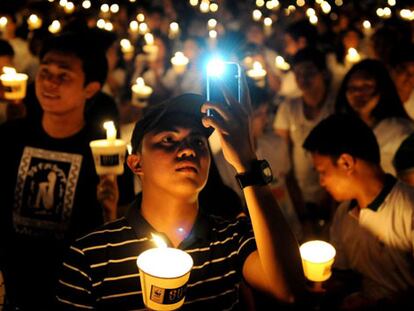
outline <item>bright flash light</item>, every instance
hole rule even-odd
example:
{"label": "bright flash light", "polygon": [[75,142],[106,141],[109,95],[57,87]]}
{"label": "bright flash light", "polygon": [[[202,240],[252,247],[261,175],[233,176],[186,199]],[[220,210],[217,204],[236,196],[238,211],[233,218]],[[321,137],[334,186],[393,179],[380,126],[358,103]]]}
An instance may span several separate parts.
{"label": "bright flash light", "polygon": [[207,63],[207,68],[206,66],[207,71],[207,75],[212,76],[218,77],[224,74],[224,64],[223,60],[219,59],[220,58],[216,58],[211,60]]}

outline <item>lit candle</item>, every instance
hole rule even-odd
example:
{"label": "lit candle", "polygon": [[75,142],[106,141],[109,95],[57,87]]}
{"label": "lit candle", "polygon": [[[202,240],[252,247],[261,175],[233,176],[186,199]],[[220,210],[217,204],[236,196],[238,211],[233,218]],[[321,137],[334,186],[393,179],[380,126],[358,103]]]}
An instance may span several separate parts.
{"label": "lit candle", "polygon": [[285,71],[289,70],[290,69],[290,65],[285,60],[282,56],[276,56],[275,61],[275,66],[279,69]]}
{"label": "lit candle", "polygon": [[145,15],[142,13],[138,13],[136,17],[136,20],[141,23],[144,22],[145,18]]}
{"label": "lit candle", "polygon": [[64,12],[67,14],[72,14],[74,12],[75,8],[75,7],[73,2],[67,2],[64,8]]}
{"label": "lit candle", "polygon": [[335,248],[330,244],[326,242],[318,240],[310,241],[305,243],[300,246],[300,252],[302,260],[303,267],[305,275],[310,281],[317,282],[321,282],[327,280],[331,275],[331,267],[333,263],[336,252]]}
{"label": "lit candle", "polygon": [[116,129],[113,121],[108,121],[104,122],[103,126],[106,131],[106,139],[110,142],[112,142],[116,140],[117,129],[116,131]]}
{"label": "lit candle", "polygon": [[209,18],[207,25],[208,25],[208,29],[211,30],[215,28],[217,24],[217,20],[213,18],[211,18],[210,20]]}
{"label": "lit candle", "polygon": [[216,46],[217,40],[217,31],[213,29],[209,31],[209,39],[208,41],[210,48],[214,48]]}
{"label": "lit candle", "polygon": [[169,38],[171,39],[175,39],[178,35],[180,30],[179,25],[177,22],[172,22],[171,24],[170,22],[169,31]]}
{"label": "lit candle", "polygon": [[266,17],[263,22],[264,24],[264,32],[266,36],[269,36],[271,34],[272,30],[272,24],[273,22],[271,18],[270,17]]}
{"label": "lit candle", "polygon": [[260,20],[262,16],[262,12],[260,10],[256,9],[254,11],[253,9],[252,16],[252,17],[254,21],[258,21]]}
{"label": "lit candle", "polygon": [[181,74],[185,72],[187,64],[188,64],[189,60],[182,52],[176,52],[172,58],[171,59],[171,63],[173,64],[173,68],[174,70],[177,74]]}
{"label": "lit candle", "polygon": [[355,48],[349,48],[346,55],[346,61],[352,64],[359,62],[361,59],[361,58],[358,52]]}
{"label": "lit candle", "polygon": [[27,22],[30,30],[34,30],[40,28],[42,25],[42,19],[40,18],[35,14],[31,14],[28,19]]}
{"label": "lit candle", "polygon": [[146,43],[143,47],[143,51],[147,54],[148,58],[148,60],[153,61],[157,58],[158,52],[158,46],[154,44],[154,36],[150,33],[146,33],[144,37]]}
{"label": "lit candle", "polygon": [[262,64],[258,61],[254,61],[253,66],[254,67],[246,72],[249,77],[256,81],[257,85],[261,87],[264,87],[265,82],[264,77],[265,77],[267,73],[265,69],[264,70]]}
{"label": "lit candle", "polygon": [[28,75],[21,73],[16,72],[15,68],[5,66],[3,69],[4,74],[0,75],[0,80],[3,86],[5,99],[12,100],[19,100],[24,98],[26,94],[26,88],[28,77]]}
{"label": "lit candle", "polygon": [[210,4],[209,0],[202,0],[199,7],[200,11],[200,12],[204,13],[208,13],[209,12]]}
{"label": "lit candle", "polygon": [[133,85],[132,85],[131,89],[133,93],[133,104],[140,107],[145,107],[147,104],[147,100],[150,96],[152,94],[153,90],[150,86],[146,85],[144,80],[142,77],[138,77],[135,84]]}
{"label": "lit candle", "polygon": [[61,25],[59,21],[58,20],[54,20],[49,26],[48,28],[49,32],[54,34],[58,33],[61,29]]}
{"label": "lit candle", "polygon": [[1,17],[0,18],[0,31],[3,31],[5,28],[8,22],[8,21],[7,17],[3,16]]}
{"label": "lit candle", "polygon": [[123,52],[124,58],[127,61],[131,60],[133,58],[134,54],[134,47],[128,39],[123,39],[120,41],[121,51]]}
{"label": "lit candle", "polygon": [[124,164],[126,152],[126,143],[124,140],[116,138],[117,132],[113,121],[107,121],[103,123],[103,127],[106,131],[106,139],[93,140],[89,144],[93,155],[95,167],[96,171],[98,175],[119,175],[123,174],[124,170]]}
{"label": "lit candle", "polygon": [[[141,286],[144,304],[151,310],[175,310],[179,308],[183,305],[185,298],[185,291],[193,265],[193,261],[190,255],[179,249],[168,247],[164,241],[159,237],[153,234],[153,239],[158,247],[149,249],[141,253],[137,258],[137,265],[139,269]],[[152,288],[157,288],[156,293]]]}
{"label": "lit candle", "polygon": [[364,20],[362,26],[363,24],[363,31],[366,36],[370,36],[372,33],[372,26],[370,21],[368,20]]}

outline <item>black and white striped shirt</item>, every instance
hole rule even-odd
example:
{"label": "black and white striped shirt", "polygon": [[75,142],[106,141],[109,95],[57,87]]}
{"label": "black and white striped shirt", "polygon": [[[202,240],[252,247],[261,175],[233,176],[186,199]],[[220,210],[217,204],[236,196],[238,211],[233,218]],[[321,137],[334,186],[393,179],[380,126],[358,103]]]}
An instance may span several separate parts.
{"label": "black and white striped shirt", "polygon": [[[136,259],[141,252],[154,247],[151,237],[151,233],[158,233],[143,219],[136,205],[131,207],[130,211],[126,217],[107,224],[95,231],[79,239],[71,246],[62,266],[62,272],[59,280],[57,298],[62,310],[81,310],[85,309],[114,310],[146,310],[143,302],[138,269],[136,265]],[[237,310],[239,306],[239,287],[242,277],[242,267],[245,260],[256,248],[252,228],[246,217],[240,218],[230,221],[226,221],[212,216],[208,216],[200,212],[191,233],[178,247],[190,254],[194,262],[187,288],[183,310]]]}

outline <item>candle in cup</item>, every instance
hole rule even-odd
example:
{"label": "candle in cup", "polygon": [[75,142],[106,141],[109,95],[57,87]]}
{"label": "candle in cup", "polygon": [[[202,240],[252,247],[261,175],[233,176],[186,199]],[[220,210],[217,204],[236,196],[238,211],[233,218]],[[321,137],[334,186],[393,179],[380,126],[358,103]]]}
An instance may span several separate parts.
{"label": "candle in cup", "polygon": [[300,252],[302,260],[303,267],[305,275],[310,281],[317,282],[321,282],[327,280],[332,275],[331,268],[335,258],[336,252],[335,248],[330,244],[324,241],[315,240],[304,243],[300,247]]}
{"label": "candle in cup", "polygon": [[0,80],[3,86],[4,90],[4,95],[5,99],[12,100],[19,100],[24,98],[26,94],[26,88],[28,77],[28,75],[21,73],[16,72],[15,68],[5,66],[3,69],[4,74],[0,75]]}
{"label": "candle in cup", "polygon": [[290,65],[285,60],[282,56],[276,56],[275,61],[275,66],[279,69],[285,71],[289,70],[290,69]]}
{"label": "candle in cup", "polygon": [[122,39],[120,42],[121,49],[122,53],[123,51],[124,59],[128,61],[132,59],[134,55],[134,47],[128,39]]}
{"label": "candle in cup", "polygon": [[42,25],[42,19],[40,18],[35,14],[31,14],[28,19],[27,22],[30,30],[34,30],[40,28]]}
{"label": "candle in cup", "polygon": [[124,170],[125,153],[126,149],[126,143],[124,140],[116,138],[117,132],[113,121],[107,121],[103,123],[103,126],[106,131],[106,139],[93,140],[89,144],[93,155],[95,167],[96,171],[98,175],[119,175],[123,174]]}
{"label": "candle in cup", "polygon": [[147,104],[147,100],[150,96],[152,94],[153,90],[150,86],[146,85],[144,80],[142,77],[138,77],[135,84],[131,87],[133,94],[133,104],[140,107],[145,107]]}
{"label": "candle in cup", "polygon": [[173,68],[176,73],[179,74],[183,74],[186,69],[187,64],[189,63],[189,59],[181,52],[177,52],[173,55],[175,56],[171,58],[171,63],[173,64]]}
{"label": "candle in cup", "polygon": [[355,48],[349,48],[346,55],[346,61],[352,64],[359,62],[361,59],[361,58],[358,52]]}
{"label": "candle in cup", "polygon": [[49,32],[54,34],[58,33],[61,29],[61,25],[59,21],[58,20],[54,20],[49,26],[48,28]]}
{"label": "candle in cup", "polygon": [[143,47],[143,51],[148,54],[148,58],[150,61],[154,61],[157,57],[158,51],[158,46],[154,44],[154,36],[150,33],[146,33],[144,37],[146,43]]}
{"label": "candle in cup", "polygon": [[178,35],[180,31],[179,24],[176,22],[172,22],[171,24],[170,22],[169,31],[169,38],[171,39],[175,39]]}
{"label": "candle in cup", "polygon": [[256,84],[261,87],[264,87],[265,81],[265,79],[264,79],[267,73],[265,69],[264,70],[262,64],[258,61],[254,61],[253,66],[254,67],[246,72],[248,76],[254,80],[255,80]]}
{"label": "candle in cup", "polygon": [[179,249],[168,247],[160,237],[153,235],[153,239],[159,246],[155,248],[148,249],[140,254],[137,259],[137,265],[139,269],[142,292],[144,304],[151,310],[175,310],[183,305],[185,298],[185,290],[193,264],[193,261],[190,255]]}

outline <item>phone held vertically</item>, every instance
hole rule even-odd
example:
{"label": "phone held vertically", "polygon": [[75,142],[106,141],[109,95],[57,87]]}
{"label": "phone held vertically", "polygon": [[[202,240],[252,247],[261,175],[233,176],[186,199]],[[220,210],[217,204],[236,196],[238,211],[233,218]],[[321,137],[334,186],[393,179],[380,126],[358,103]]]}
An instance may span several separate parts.
{"label": "phone held vertically", "polygon": [[[206,96],[208,101],[212,102],[221,103],[225,103],[227,102],[224,97],[224,95],[218,83],[222,84],[238,102],[240,102],[241,96],[241,68],[239,64],[234,62],[211,61],[207,66],[207,83]],[[211,117],[212,111],[208,110],[207,115]]]}

